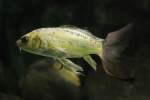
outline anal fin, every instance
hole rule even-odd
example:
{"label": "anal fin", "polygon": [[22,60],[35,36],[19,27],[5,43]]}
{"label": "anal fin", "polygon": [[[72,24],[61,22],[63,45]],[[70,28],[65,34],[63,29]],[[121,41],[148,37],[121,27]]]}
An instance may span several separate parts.
{"label": "anal fin", "polygon": [[92,59],[90,55],[85,56],[83,57],[86,62],[95,70],[96,70],[96,65],[97,65],[95,61]]}

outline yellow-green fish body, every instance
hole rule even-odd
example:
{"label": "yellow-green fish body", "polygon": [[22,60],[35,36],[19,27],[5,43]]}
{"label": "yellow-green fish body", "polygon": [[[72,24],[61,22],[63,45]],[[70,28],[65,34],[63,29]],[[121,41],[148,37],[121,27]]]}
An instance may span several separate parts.
{"label": "yellow-green fish body", "polygon": [[102,55],[102,51],[103,39],[98,38],[90,33],[90,32],[85,30],[73,27],[57,27],[53,28],[41,28],[28,33],[28,34],[25,35],[19,40],[17,42],[20,48],[28,52],[40,55],[54,58],[58,60],[64,65],[69,67],[72,66],[72,68],[67,68],[76,72],[78,71],[82,71],[82,68],[69,60],[66,58],[78,58],[83,57],[95,70],[96,68],[96,63],[90,56],[90,54],[96,54],[100,56]]}

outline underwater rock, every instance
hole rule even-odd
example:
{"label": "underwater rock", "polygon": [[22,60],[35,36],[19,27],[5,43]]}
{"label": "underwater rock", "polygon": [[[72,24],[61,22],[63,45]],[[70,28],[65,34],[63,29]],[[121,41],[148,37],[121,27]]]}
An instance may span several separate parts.
{"label": "underwater rock", "polygon": [[[150,38],[148,27],[150,25],[149,20],[142,20],[144,21],[140,21],[132,23],[126,26],[119,30],[109,33],[108,34],[106,38],[106,40],[104,44],[104,49],[103,60],[102,60],[105,71],[113,76],[117,77],[121,79],[127,79],[135,77],[138,75],[137,70],[143,68],[143,64],[146,64],[147,66],[148,67],[150,59],[150,52],[149,54],[150,47],[149,42],[150,44],[149,36]],[[135,74],[137,75],[134,75]]]}
{"label": "underwater rock", "polygon": [[135,1],[134,4],[137,9],[141,11],[150,11],[150,1],[148,0],[137,0],[139,1]]}
{"label": "underwater rock", "polygon": [[13,94],[9,94],[1,93],[0,91],[0,100],[21,100],[21,98],[20,97]]}
{"label": "underwater rock", "polygon": [[[27,100],[61,100],[62,98],[66,100],[79,100],[80,96],[80,90],[79,86],[80,82],[79,77],[68,71],[62,68],[62,70],[60,64],[54,60],[40,60],[31,65],[30,68],[27,73],[23,80],[21,81],[20,86],[22,90],[22,96]],[[63,75],[64,74],[66,75]]]}
{"label": "underwater rock", "polygon": [[[149,92],[150,88],[149,83],[150,85],[150,74],[149,76],[150,70],[150,66],[149,68],[150,62],[150,44],[149,46],[150,41],[149,37],[150,37],[149,33],[150,33],[149,27],[150,25],[149,20],[140,20],[140,21],[130,24],[117,31],[112,32],[108,34],[105,44],[104,49],[104,53],[103,60],[102,62],[105,68],[105,70],[109,71],[114,77],[110,77],[106,75],[105,75],[103,70],[99,70],[95,73],[93,73],[89,74],[86,80],[84,87],[84,91],[86,95],[89,100],[100,100],[98,99],[107,100],[134,100],[132,99],[139,100],[149,100],[150,98]],[[134,80],[120,80],[122,79],[126,79],[131,78],[129,77],[136,79]]]}
{"label": "underwater rock", "polygon": [[4,67],[0,61],[0,88],[2,86],[4,79]]}
{"label": "underwater rock", "polygon": [[135,53],[134,52],[136,51],[134,51],[136,44],[134,39],[134,35],[132,29],[133,25],[131,24],[129,24],[121,29],[114,32],[108,33],[106,40],[104,44],[104,51],[102,59],[103,67],[107,74],[114,76],[121,79],[125,79],[132,78],[133,76],[133,69],[134,67],[133,62],[134,64],[133,58]]}
{"label": "underwater rock", "polygon": [[149,85],[150,83],[147,79],[149,78],[145,78],[144,80],[145,74],[142,78],[144,79],[137,79],[134,85],[129,82],[117,79],[110,77],[106,76],[103,71],[100,71],[101,73],[98,72],[89,74],[89,76],[87,78],[83,88],[84,88],[84,93],[88,99],[89,100],[121,100],[148,100],[150,99],[149,92],[150,87],[149,89],[148,83]]}
{"label": "underwater rock", "polygon": [[17,89],[18,86],[16,85],[18,85],[17,82],[15,75],[15,74],[10,67],[6,66],[4,66],[0,61],[0,91],[11,93],[15,93]]}

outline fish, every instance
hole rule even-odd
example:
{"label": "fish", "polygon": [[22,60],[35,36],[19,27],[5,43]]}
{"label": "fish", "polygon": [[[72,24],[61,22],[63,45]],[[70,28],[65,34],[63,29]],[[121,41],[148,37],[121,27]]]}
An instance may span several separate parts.
{"label": "fish", "polygon": [[63,79],[67,82],[70,83],[75,86],[79,87],[81,84],[81,83],[80,79],[78,75],[75,75],[77,74],[69,70],[65,69],[65,67],[63,67],[60,71],[59,68],[61,67],[61,63],[57,61],[55,61],[53,65],[54,66],[52,66],[62,79]]}
{"label": "fish", "polygon": [[[37,61],[32,63],[29,67],[30,67],[30,70],[28,74],[34,71],[39,71],[37,72],[42,74],[43,72],[46,73],[48,72],[48,75],[50,75],[49,77],[51,78],[52,82],[51,84],[54,84],[52,83],[56,84],[55,82],[57,81],[58,83],[58,81],[63,83],[66,82],[64,83],[69,84],[74,87],[80,87],[81,83],[79,76],[73,72],[69,70],[65,69],[65,67],[62,68],[62,64],[58,61],[53,59],[41,59]],[[62,85],[61,83],[60,86]],[[61,67],[61,71],[60,69]]]}
{"label": "fish", "polygon": [[61,26],[59,27],[40,28],[35,30],[34,30],[24,35],[18,40],[17,39],[17,44],[20,49],[30,53],[47,57],[50,57],[58,61],[67,69],[72,71],[77,74],[81,75],[83,70],[83,68],[70,60],[68,59],[71,58],[83,58],[95,71],[96,69],[97,64],[90,55],[93,54],[95,54],[99,56],[100,57],[102,57],[103,51],[103,47],[104,39],[99,38],[95,36],[90,32],[87,30],[76,27],[68,26]]}

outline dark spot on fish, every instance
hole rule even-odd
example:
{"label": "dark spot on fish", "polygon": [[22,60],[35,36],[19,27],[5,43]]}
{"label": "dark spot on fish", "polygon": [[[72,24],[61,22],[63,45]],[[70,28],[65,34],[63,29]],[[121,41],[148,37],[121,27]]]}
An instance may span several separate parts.
{"label": "dark spot on fish", "polygon": [[71,45],[73,45],[73,43],[71,41],[67,42]]}
{"label": "dark spot on fish", "polygon": [[42,48],[42,41],[39,37],[39,48]]}
{"label": "dark spot on fish", "polygon": [[73,34],[75,33],[71,32],[69,33]]}
{"label": "dark spot on fish", "polygon": [[80,36],[80,34],[77,34],[77,36]]}
{"label": "dark spot on fish", "polygon": [[69,30],[64,30],[65,32],[69,32]]}

